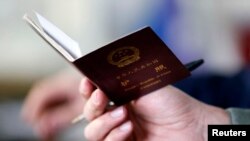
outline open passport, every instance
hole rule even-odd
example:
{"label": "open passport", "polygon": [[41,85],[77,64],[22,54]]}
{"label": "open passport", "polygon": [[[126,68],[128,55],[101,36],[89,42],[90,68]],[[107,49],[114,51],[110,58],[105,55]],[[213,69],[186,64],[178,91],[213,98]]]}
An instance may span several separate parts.
{"label": "open passport", "polygon": [[144,95],[154,91],[167,85],[188,77],[190,73],[187,69],[178,59],[164,43],[154,32],[150,27],[146,27],[122,37],[88,54],[83,56],[77,42],[72,39],[50,22],[38,13],[35,13],[35,17],[31,18],[26,14],[23,18],[32,28],[39,35],[60,54],[69,62],[75,66],[80,72],[90,79],[93,84],[98,88],[100,88],[115,105],[120,105],[125,104]]}

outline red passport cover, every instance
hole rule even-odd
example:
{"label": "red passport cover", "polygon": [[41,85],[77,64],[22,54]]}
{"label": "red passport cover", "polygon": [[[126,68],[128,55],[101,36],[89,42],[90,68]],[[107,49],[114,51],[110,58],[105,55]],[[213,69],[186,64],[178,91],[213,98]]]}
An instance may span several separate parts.
{"label": "red passport cover", "polygon": [[74,61],[73,64],[100,89],[107,95],[107,97],[117,105],[122,105],[160,88],[173,83],[190,75],[190,72],[185,67],[157,35],[153,31],[149,26],[111,43]]}

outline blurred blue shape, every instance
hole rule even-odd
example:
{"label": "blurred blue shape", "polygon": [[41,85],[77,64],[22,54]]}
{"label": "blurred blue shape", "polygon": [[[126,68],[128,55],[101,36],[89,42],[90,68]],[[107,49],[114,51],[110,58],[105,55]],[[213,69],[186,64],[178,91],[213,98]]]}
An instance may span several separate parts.
{"label": "blurred blue shape", "polygon": [[200,100],[206,103],[225,108],[231,107],[250,108],[250,69],[249,67],[244,69],[240,72],[234,75],[230,76],[222,76],[214,74],[199,75],[197,76],[195,75],[188,78],[175,84],[175,86],[176,86],[189,94],[195,98]]}
{"label": "blurred blue shape", "polygon": [[166,0],[163,6],[159,8],[159,10],[157,12],[158,17],[154,18],[156,19],[151,20],[152,22],[152,27],[157,34],[167,43],[170,44],[171,42],[171,40],[167,37],[165,35],[166,32],[168,32],[168,28],[170,28],[170,23],[169,21],[173,20],[174,17],[177,16],[179,10],[177,4],[175,0]]}

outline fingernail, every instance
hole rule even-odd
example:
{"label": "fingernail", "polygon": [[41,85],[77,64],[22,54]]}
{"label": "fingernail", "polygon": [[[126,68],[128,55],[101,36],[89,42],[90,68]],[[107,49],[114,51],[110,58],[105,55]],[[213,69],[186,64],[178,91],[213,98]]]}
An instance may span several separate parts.
{"label": "fingernail", "polygon": [[118,108],[113,111],[112,111],[110,115],[112,116],[110,117],[116,118],[121,117],[124,113],[124,109],[121,107]]}
{"label": "fingernail", "polygon": [[127,131],[131,129],[132,127],[132,125],[130,121],[129,121],[125,123],[120,126],[119,129],[121,131]]}

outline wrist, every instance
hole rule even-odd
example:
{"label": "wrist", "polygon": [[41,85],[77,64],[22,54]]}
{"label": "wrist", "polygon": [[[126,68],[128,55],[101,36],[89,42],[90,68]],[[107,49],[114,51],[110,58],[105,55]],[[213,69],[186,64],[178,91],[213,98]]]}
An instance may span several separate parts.
{"label": "wrist", "polygon": [[230,116],[227,111],[221,108],[212,106],[209,106],[205,109],[207,109],[206,113],[204,114],[205,116],[205,120],[206,118],[205,122],[207,125],[210,124],[229,124],[231,123],[230,118]]}
{"label": "wrist", "polygon": [[202,116],[201,120],[203,128],[203,136],[204,140],[207,140],[208,134],[207,136],[208,130],[208,125],[222,125],[231,124],[230,116],[227,111],[221,108],[212,106],[210,105],[205,105],[205,107],[202,111]]}

